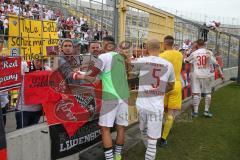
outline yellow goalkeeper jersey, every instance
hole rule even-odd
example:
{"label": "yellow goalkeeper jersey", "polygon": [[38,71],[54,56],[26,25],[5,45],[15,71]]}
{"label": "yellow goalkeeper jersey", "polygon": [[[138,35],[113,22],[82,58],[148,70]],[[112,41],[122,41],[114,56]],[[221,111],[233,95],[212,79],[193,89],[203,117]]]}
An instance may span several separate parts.
{"label": "yellow goalkeeper jersey", "polygon": [[177,81],[181,81],[180,76],[181,78],[181,73],[182,67],[183,57],[182,53],[176,50],[167,50],[165,51],[159,55],[162,59],[163,58],[171,63],[172,63],[172,66],[173,64],[176,80]]}

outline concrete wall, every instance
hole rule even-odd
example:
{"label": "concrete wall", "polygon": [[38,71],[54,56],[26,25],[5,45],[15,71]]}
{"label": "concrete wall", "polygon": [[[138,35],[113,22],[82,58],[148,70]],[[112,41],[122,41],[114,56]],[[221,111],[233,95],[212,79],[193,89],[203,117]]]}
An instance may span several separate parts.
{"label": "concrete wall", "polygon": [[39,125],[34,125],[34,126],[18,130],[7,134],[7,141],[8,159],[11,160],[51,160],[50,155],[51,151],[50,144],[50,137],[48,133],[47,134],[42,132],[42,131],[47,132],[49,132],[48,128],[46,124],[41,124]]}
{"label": "concrete wall", "polygon": [[[47,124],[43,123],[45,124],[41,124],[26,128],[15,131],[7,134],[7,141],[8,159],[11,160],[51,160],[51,148],[49,130]],[[235,68],[225,69],[224,72],[226,81],[227,80],[228,80],[232,77],[236,77],[237,75],[237,67],[233,67]],[[78,160],[79,158],[79,154],[75,154],[73,155],[60,160]],[[215,81],[214,85],[220,84],[222,82],[220,81]]]}
{"label": "concrete wall", "polygon": [[[224,69],[223,74],[224,72],[225,81],[229,81],[231,79],[229,78],[236,77],[237,77],[238,73],[238,67],[234,67],[230,68]],[[222,83],[222,80],[218,79],[219,80],[214,81],[213,86],[216,86]]]}
{"label": "concrete wall", "polygon": [[230,80],[230,78],[235,77],[237,77],[238,73],[238,67],[231,67],[233,68],[224,69],[224,72],[225,80]]}
{"label": "concrete wall", "polygon": [[[15,131],[7,134],[7,142],[8,160],[51,160],[51,144],[49,130],[48,125],[45,123],[37,125],[36,125]],[[65,158],[63,159],[66,160],[78,160],[79,158],[79,154],[75,154],[73,155]]]}

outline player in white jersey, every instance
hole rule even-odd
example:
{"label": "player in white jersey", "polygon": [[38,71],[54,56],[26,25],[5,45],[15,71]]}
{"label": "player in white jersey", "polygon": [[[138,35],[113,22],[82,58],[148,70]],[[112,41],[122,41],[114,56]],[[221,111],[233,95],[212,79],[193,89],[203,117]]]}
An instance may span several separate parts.
{"label": "player in white jersey", "polygon": [[139,84],[138,95],[136,103],[137,108],[139,116],[139,120],[141,133],[143,137],[144,143],[147,148],[145,156],[145,160],[154,160],[156,155],[156,149],[157,139],[161,138],[162,127],[162,123],[164,107],[164,94],[169,91],[173,89],[174,84],[175,80],[174,70],[172,64],[164,59],[159,57],[160,47],[160,42],[157,40],[152,40],[147,43],[147,51],[150,56],[146,57],[140,58],[133,62],[133,73],[139,77]]}
{"label": "player in white jersey", "polygon": [[200,38],[197,42],[197,46],[198,50],[194,51],[190,56],[185,59],[185,61],[190,63],[192,64],[191,83],[193,98],[193,117],[197,117],[198,115],[198,110],[201,99],[201,93],[205,93],[205,107],[204,116],[208,117],[212,117],[212,115],[209,111],[211,100],[211,91],[212,93],[211,79],[213,75],[212,69],[212,64],[218,65],[211,51],[207,50],[205,47],[204,41]]}

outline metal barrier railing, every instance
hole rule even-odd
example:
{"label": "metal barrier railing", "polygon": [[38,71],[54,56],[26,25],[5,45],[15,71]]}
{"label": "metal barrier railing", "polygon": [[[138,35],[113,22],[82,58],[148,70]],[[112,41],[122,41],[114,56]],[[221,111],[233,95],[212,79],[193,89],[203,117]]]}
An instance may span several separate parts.
{"label": "metal barrier railing", "polygon": [[[178,17],[176,17],[175,20],[175,37],[177,42],[176,43],[181,47],[186,40],[191,40],[189,41],[193,42],[200,38],[204,39],[204,34],[207,34],[207,45],[208,49],[212,50],[216,55],[221,55],[223,62],[224,68],[238,67],[238,60],[237,58],[239,53],[238,49],[239,45],[238,46],[240,39],[235,35],[236,36],[226,33],[218,32],[211,29],[205,28],[197,23]],[[207,32],[203,34],[202,31],[203,29],[207,30]]]}

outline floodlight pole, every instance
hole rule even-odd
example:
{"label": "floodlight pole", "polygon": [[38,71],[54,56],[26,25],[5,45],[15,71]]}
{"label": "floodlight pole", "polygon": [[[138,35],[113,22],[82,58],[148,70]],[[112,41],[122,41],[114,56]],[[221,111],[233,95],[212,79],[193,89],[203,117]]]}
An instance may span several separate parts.
{"label": "floodlight pole", "polygon": [[114,20],[113,21],[114,23],[113,28],[114,26],[113,31],[113,35],[115,39],[115,43],[118,44],[118,29],[119,23],[119,19],[118,15],[119,17],[118,12],[118,0],[114,0],[114,5],[113,3],[114,7],[113,5],[114,11]]}

